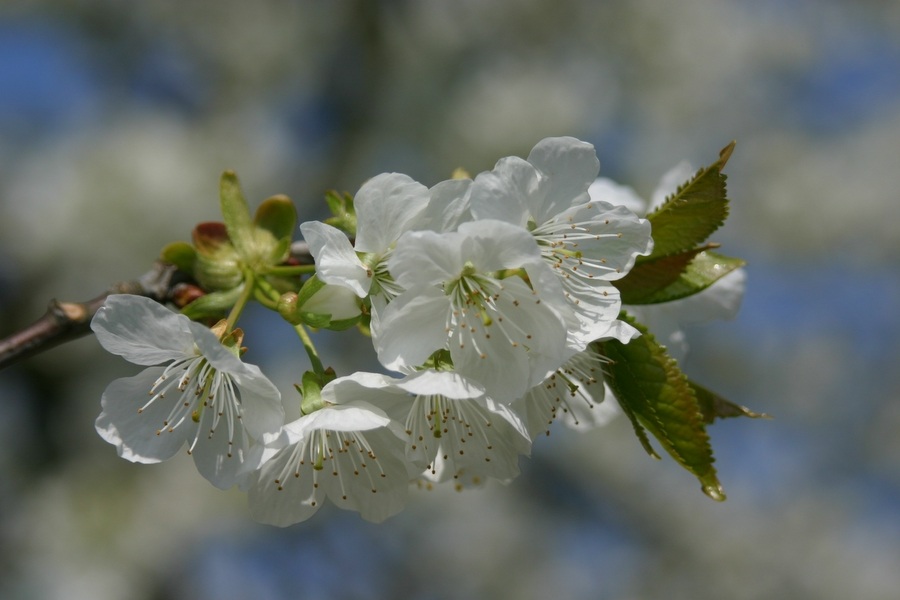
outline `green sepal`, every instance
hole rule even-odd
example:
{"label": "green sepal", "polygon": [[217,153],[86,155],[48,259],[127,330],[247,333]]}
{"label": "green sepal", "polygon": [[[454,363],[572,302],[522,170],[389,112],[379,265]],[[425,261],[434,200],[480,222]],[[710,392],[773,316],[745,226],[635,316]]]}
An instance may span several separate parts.
{"label": "green sepal", "polygon": [[718,160],[711,165],[698,171],[693,178],[683,185],[658,208],[647,216],[651,224],[654,243],[653,251],[648,257],[639,259],[644,261],[663,256],[687,251],[702,243],[723,224],[728,214],[728,206],[726,194],[726,177],[722,171],[736,145],[733,141],[721,151]]}
{"label": "green sepal", "polygon": [[234,288],[226,290],[212,292],[204,295],[191,302],[181,309],[181,313],[195,321],[213,318],[223,318],[226,314],[234,305],[238,299],[243,289],[243,284]]}
{"label": "green sepal", "polygon": [[318,329],[328,328],[331,323],[331,315],[329,314],[313,313],[305,311],[298,311],[295,318],[299,318],[299,322],[313,328]]}
{"label": "green sepal", "polygon": [[236,358],[240,358],[247,348],[242,346],[244,335],[242,328],[236,328],[228,332],[228,324],[226,319],[222,319],[214,325],[210,327],[210,331],[214,333],[219,340],[223,347],[230,351]]}
{"label": "green sepal", "polygon": [[297,212],[293,203],[287,196],[277,195],[269,198],[261,203],[255,214],[253,222],[256,227],[270,232],[277,242],[270,257],[271,263],[276,264],[284,261],[289,254],[292,238],[296,228]]}
{"label": "green sepal", "polygon": [[241,256],[246,257],[253,255],[255,246],[254,224],[250,216],[248,204],[242,191],[236,174],[232,171],[225,171],[222,175],[220,181],[220,202],[222,214],[229,238],[237,251]]}
{"label": "green sepal", "polygon": [[322,373],[316,373],[312,371],[308,371],[304,372],[300,385],[295,384],[295,388],[302,395],[301,410],[302,415],[307,415],[326,406],[326,402],[321,398],[321,389],[328,383],[337,377],[333,369],[330,367]]}
{"label": "green sepal", "polygon": [[161,251],[160,259],[164,262],[174,265],[181,271],[191,274],[193,273],[194,265],[197,255],[195,248],[189,243],[181,241],[169,243]]}
{"label": "green sepal", "polygon": [[357,225],[357,218],[353,202],[353,196],[347,193],[342,194],[334,190],[329,190],[326,194],[325,199],[333,216],[324,220],[324,223],[335,227],[343,231],[353,238],[356,235]]}
{"label": "green sepal", "polygon": [[321,397],[321,389],[322,385],[318,375],[310,370],[303,373],[301,384],[297,388],[302,397],[301,412],[304,416],[324,407],[325,404]]}
{"label": "green sepal", "polygon": [[743,406],[731,402],[714,392],[690,380],[688,382],[696,395],[704,422],[711,424],[716,419],[739,417],[770,419],[771,417],[765,413],[757,413]]}
{"label": "green sepal", "polygon": [[326,285],[314,274],[306,280],[297,295],[297,307],[299,308],[306,304],[312,297]]}
{"label": "green sepal", "polygon": [[613,339],[597,342],[599,352],[612,361],[604,367],[605,379],[631,422],[637,436],[645,450],[653,457],[660,458],[650,444],[646,431],[650,432],[670,455],[687,470],[697,477],[705,494],[714,500],[721,501],[726,498],[713,466],[714,458],[704,419],[695,391],[674,360],[645,327],[623,312],[619,318],[638,329],[642,335],[626,344]]}
{"label": "green sepal", "polygon": [[360,317],[356,317],[339,320],[331,320],[327,325],[322,327],[334,331],[344,331],[358,324]]}
{"label": "green sepal", "polygon": [[652,304],[672,301],[695,294],[705,289],[724,276],[746,264],[742,259],[724,256],[710,250],[718,245],[708,244],[684,252],[655,258],[638,263],[624,278],[613,283],[621,292],[622,303],[633,305]]}
{"label": "green sepal", "polygon": [[325,328],[338,331],[347,329],[359,323],[359,316],[340,320],[332,320],[331,314],[304,311],[303,307],[307,302],[311,298],[326,285],[314,275],[305,281],[299,293],[288,292],[282,295],[278,300],[276,309],[283,318],[293,325],[303,324],[314,328],[321,329]]}

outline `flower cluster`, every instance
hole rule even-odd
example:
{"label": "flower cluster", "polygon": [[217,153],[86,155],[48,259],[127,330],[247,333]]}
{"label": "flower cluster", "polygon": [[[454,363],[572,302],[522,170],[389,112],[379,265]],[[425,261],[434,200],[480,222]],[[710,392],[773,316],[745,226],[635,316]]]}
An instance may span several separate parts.
{"label": "flower cluster", "polygon": [[[508,157],[474,178],[451,179],[429,188],[400,173],[381,174],[364,183],[351,202],[334,202],[335,219],[299,225],[315,266],[301,268],[284,258],[294,221],[279,197],[268,200],[252,221],[231,177],[223,178],[223,224],[201,224],[195,232],[195,247],[170,247],[163,255],[202,283],[226,271],[229,279],[175,313],[150,300],[139,296],[111,296],[92,322],[103,347],[141,365],[169,364],[111,383],[104,394],[96,430],[126,458],[138,462],[162,462],[186,445],[201,474],[219,488],[238,485],[248,493],[251,513],[258,521],[284,526],[310,518],[327,499],[340,507],[357,511],[367,520],[380,521],[403,509],[411,481],[452,482],[458,487],[477,486],[491,478],[505,483],[518,475],[518,456],[530,454],[532,440],[557,418],[580,430],[605,422],[615,410],[607,396],[628,396],[628,381],[610,375],[604,350],[628,346],[647,329],[623,311],[623,293],[642,301],[665,290],[660,283],[648,291],[639,270],[636,283],[625,280],[638,260],[654,259],[651,220],[631,212],[621,188],[597,179],[599,163],[592,145],[565,136],[540,141],[526,158]],[[257,367],[241,362],[241,331],[234,326],[246,301],[254,297],[278,312],[297,329],[313,365],[296,388],[302,393],[301,417],[286,424],[280,393]],[[358,372],[339,377],[323,366],[308,334],[309,327],[344,329],[355,324],[369,336],[385,373]],[[228,306],[229,318],[210,328],[194,321]],[[215,260],[227,255],[227,270]]]}

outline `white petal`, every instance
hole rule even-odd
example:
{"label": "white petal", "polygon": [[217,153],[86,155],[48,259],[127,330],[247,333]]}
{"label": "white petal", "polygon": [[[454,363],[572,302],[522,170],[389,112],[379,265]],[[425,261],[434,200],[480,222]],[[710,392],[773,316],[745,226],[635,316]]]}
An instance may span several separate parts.
{"label": "white petal", "polygon": [[448,300],[441,290],[433,287],[417,287],[403,293],[387,305],[381,317],[377,330],[373,329],[373,341],[379,360],[386,368],[396,371],[401,371],[408,367],[415,367],[422,364],[434,351],[445,347],[448,337],[445,326],[450,308]]}
{"label": "white petal", "polygon": [[470,190],[472,215],[477,219],[495,219],[522,227],[526,226],[530,215],[524,200],[538,193],[538,184],[539,176],[534,166],[528,162],[518,157],[507,157],[498,161],[493,171],[481,173],[476,177]]}
{"label": "white petal", "polygon": [[[328,407],[303,417],[286,427],[294,441],[280,450],[257,471],[250,476],[249,497],[252,515],[259,521],[284,526],[306,519],[318,509],[326,497],[343,509],[357,510],[367,520],[378,522],[398,512],[404,506],[408,491],[408,470],[404,455],[404,441],[385,426],[390,422],[381,410],[364,404]],[[314,468],[319,461],[321,468]]]}
{"label": "white petal", "polygon": [[326,284],[309,299],[301,308],[305,312],[330,315],[331,321],[340,321],[357,317],[361,314],[358,291],[341,285]]}
{"label": "white petal", "polygon": [[[420,397],[413,406],[410,421],[414,441],[409,451],[421,466],[427,468],[425,476],[433,481],[444,481],[452,479],[465,486],[479,486],[488,478],[508,481],[519,475],[518,456],[530,454],[531,443],[521,419],[507,407],[488,398],[455,400],[438,399],[440,412],[436,415],[433,400]],[[439,420],[441,437],[434,437],[433,423]]]}
{"label": "white petal", "polygon": [[239,419],[232,422],[233,431],[229,432],[228,423],[223,420],[219,421],[213,433],[211,429],[214,415],[211,410],[204,410],[198,428],[199,437],[191,453],[199,473],[219,489],[228,489],[238,483],[249,444],[243,425]]}
{"label": "white petal", "polygon": [[154,365],[169,360],[191,355],[193,351],[193,339],[188,326],[189,319],[169,310],[157,302],[142,296],[120,294],[109,296],[92,320],[91,326],[101,344],[108,351],[121,356],[130,362],[142,365]]}
{"label": "white petal", "polygon": [[325,429],[335,431],[366,431],[387,426],[392,422],[382,410],[368,404],[356,402],[352,404],[343,404],[316,411],[301,418],[304,427],[307,431],[317,429]]}
{"label": "white petal", "polygon": [[659,342],[667,347],[670,355],[677,360],[683,360],[687,350],[687,345],[682,327],[715,319],[731,319],[737,313],[744,292],[746,277],[745,269],[738,269],[729,273],[701,292],[678,300],[659,304],[623,307],[641,323],[649,328]]}
{"label": "white petal", "polygon": [[413,227],[429,202],[429,193],[426,187],[405,175],[396,173],[384,173],[370,179],[360,189],[353,200],[357,215],[357,223],[356,250],[362,252],[382,253],[395,243],[402,233]]}
{"label": "white petal", "polygon": [[429,231],[412,231],[404,234],[400,239],[388,262],[389,270],[396,282],[408,289],[423,285],[440,285],[445,281],[457,276],[462,267],[464,260],[460,255],[464,238],[461,234],[452,232],[440,233]]}
{"label": "white petal", "polygon": [[580,398],[576,398],[569,402],[566,408],[558,415],[558,420],[570,429],[583,432],[603,426],[607,424],[623,413],[611,392],[604,399],[601,395],[599,400],[594,399],[593,403],[589,404]]}
{"label": "white petal", "polygon": [[368,293],[372,279],[371,271],[359,259],[354,248],[345,234],[336,228],[320,222],[315,221],[302,223],[300,227],[303,236],[309,245],[310,252],[315,259],[318,278],[325,283],[344,286],[354,291],[358,297],[365,297]]}
{"label": "white petal", "polygon": [[[323,401],[336,406],[347,404],[367,406],[390,415],[397,405],[404,405],[409,403],[410,399],[406,391],[397,386],[398,380],[387,375],[378,373],[356,372],[351,375],[336,379],[326,385],[321,391]],[[398,424],[389,421],[386,426],[393,428]],[[399,435],[405,435],[402,431],[396,430]]]}
{"label": "white petal", "polygon": [[630,187],[618,183],[610,179],[601,177],[596,179],[588,188],[588,192],[591,200],[606,203],[615,206],[623,206],[632,212],[638,215],[644,215],[648,213],[647,202],[642,198]]}
{"label": "white petal", "polygon": [[512,401],[544,378],[547,372],[555,370],[565,359],[566,326],[558,312],[533,291],[520,278],[512,277],[502,281],[502,290],[494,292],[493,309],[489,313],[491,320],[486,323],[480,316],[461,309],[454,322],[449,348],[455,368],[458,372],[484,386],[489,396],[503,402]]}
{"label": "white petal", "polygon": [[[463,261],[470,261],[481,271],[488,272],[506,269],[518,269],[541,261],[540,249],[532,235],[524,228],[501,221],[488,219],[463,223],[459,228],[459,233],[475,242],[463,246],[460,254]],[[463,264],[458,264],[456,275],[462,270]]]}
{"label": "white petal", "polygon": [[716,281],[706,289],[698,293],[670,303],[672,311],[677,311],[672,315],[682,323],[689,323],[704,322],[715,319],[731,319],[735,317],[740,307],[746,286],[746,271],[741,268],[730,272]]}
{"label": "white petal", "polygon": [[448,371],[425,370],[416,372],[399,381],[395,385],[399,388],[411,394],[418,395],[440,395],[450,399],[457,400],[478,398],[484,396],[484,390],[477,385],[463,377],[459,373]]}
{"label": "white petal", "polygon": [[[294,458],[295,445],[290,445],[280,450],[258,470],[248,476],[248,502],[251,515],[257,522],[284,527],[306,520],[315,514],[322,504],[322,493],[317,493],[312,476],[304,472],[302,476],[294,477],[294,473],[301,473],[295,469]],[[282,480],[286,473],[288,481]]]}
{"label": "white petal", "polygon": [[422,216],[421,228],[439,232],[455,231],[460,224],[472,220],[470,209],[470,190],[473,182],[469,179],[452,179],[438,183],[429,190],[430,196],[430,201]]}
{"label": "white petal", "polygon": [[[623,206],[614,206],[601,202],[592,202],[572,208],[558,215],[554,220],[559,226],[568,223],[578,228],[568,237],[571,241],[566,243],[566,248],[579,251],[582,256],[577,269],[582,278],[596,278],[611,281],[623,278],[632,267],[638,255],[648,255],[652,247],[651,225],[648,220],[639,217]],[[565,230],[560,230],[556,237],[561,237]],[[539,232],[552,224],[548,224],[538,230]]]}
{"label": "white petal", "polygon": [[249,435],[256,439],[260,439],[263,435],[278,432],[284,421],[284,408],[281,400],[280,393],[275,385],[263,375],[257,366],[244,363],[244,369],[240,372],[233,372],[231,375],[239,389],[242,412],[242,421]]}
{"label": "white petal", "polygon": [[528,157],[528,162],[535,166],[541,174],[541,190],[543,198],[537,195],[532,195],[525,198],[532,215],[537,223],[543,223],[572,206],[588,201],[586,193],[589,186],[595,179],[599,170],[599,164],[594,147],[590,144],[571,137],[557,137],[543,139],[533,149]]}
{"label": "white petal", "polygon": [[147,368],[136,376],[114,380],[105,390],[101,399],[102,411],[95,423],[96,429],[103,439],[116,446],[119,456],[133,462],[144,463],[156,463],[167,460],[176,454],[184,444],[188,431],[181,427],[169,432],[163,426],[178,399],[176,395],[161,401],[155,401],[139,412],[150,399],[149,391],[164,369],[159,367]]}

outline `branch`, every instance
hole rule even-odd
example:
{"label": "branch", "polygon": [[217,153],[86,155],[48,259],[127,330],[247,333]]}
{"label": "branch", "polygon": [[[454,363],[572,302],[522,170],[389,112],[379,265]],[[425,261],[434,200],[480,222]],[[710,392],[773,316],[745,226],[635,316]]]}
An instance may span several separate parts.
{"label": "branch", "polygon": [[[162,303],[170,301],[177,285],[184,282],[184,276],[172,265],[157,261],[152,269],[136,280],[116,283],[104,293],[90,300],[82,302],[71,302],[51,300],[45,314],[32,324],[0,340],[0,370],[20,361],[62,344],[91,333],[90,322],[110,294],[132,294],[148,297]],[[301,264],[313,264],[308,245],[299,240],[291,245],[291,256]]]}
{"label": "branch", "polygon": [[83,302],[68,302],[51,300],[45,314],[34,323],[0,341],[0,370],[22,360],[61,344],[78,338],[90,333],[90,321],[109,295],[125,293],[146,296],[163,303],[170,298],[171,290],[175,283],[176,268],[172,265],[157,262],[152,269],[135,281],[117,283],[104,293],[90,300]]}

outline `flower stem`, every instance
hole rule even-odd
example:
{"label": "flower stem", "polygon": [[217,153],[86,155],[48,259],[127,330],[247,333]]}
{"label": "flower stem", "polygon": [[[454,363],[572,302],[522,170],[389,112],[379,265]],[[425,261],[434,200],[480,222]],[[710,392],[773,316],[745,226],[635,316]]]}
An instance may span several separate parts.
{"label": "flower stem", "polygon": [[316,269],[315,265],[283,265],[269,267],[265,270],[265,274],[282,277],[289,277],[312,273],[316,273]]}
{"label": "flower stem", "polygon": [[309,358],[314,372],[318,375],[324,375],[325,370],[310,336],[307,330],[302,324],[298,324],[294,328],[302,342]]}
{"label": "flower stem", "polygon": [[[323,375],[325,371],[324,367],[318,355],[317,351],[307,330],[302,324],[297,324],[294,328],[301,340],[311,363],[314,372],[319,375]],[[270,308],[274,309],[281,294],[262,277],[256,281],[256,288],[261,291],[263,298],[267,297],[271,302]]]}
{"label": "flower stem", "polygon": [[244,280],[244,288],[231,310],[226,322],[226,334],[231,332],[234,328],[240,316],[254,292],[256,284],[254,275],[252,271],[246,270]]}

